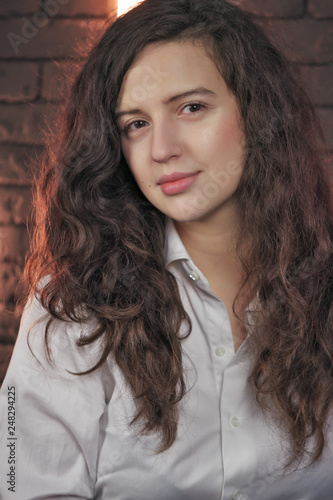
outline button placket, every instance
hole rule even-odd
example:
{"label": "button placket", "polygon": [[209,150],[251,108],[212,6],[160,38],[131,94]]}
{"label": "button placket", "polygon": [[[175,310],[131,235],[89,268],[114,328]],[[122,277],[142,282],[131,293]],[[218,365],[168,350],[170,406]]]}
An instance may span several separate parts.
{"label": "button placket", "polygon": [[226,350],[223,346],[218,346],[215,350],[215,352],[216,356],[221,357],[225,356]]}
{"label": "button placket", "polygon": [[241,496],[241,492],[237,489],[235,489],[232,494],[231,499],[232,500],[240,500],[242,495]]}
{"label": "button placket", "polygon": [[188,275],[189,278],[193,281],[198,281],[200,278],[198,274],[195,270],[191,270]]}
{"label": "button placket", "polygon": [[233,428],[237,428],[240,427],[240,421],[236,416],[232,416],[234,417],[231,417],[230,421],[231,425]]}

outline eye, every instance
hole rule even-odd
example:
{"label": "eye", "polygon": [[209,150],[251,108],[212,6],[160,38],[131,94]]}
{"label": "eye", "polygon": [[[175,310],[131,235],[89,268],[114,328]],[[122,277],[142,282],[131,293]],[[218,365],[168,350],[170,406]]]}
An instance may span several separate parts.
{"label": "eye", "polygon": [[200,111],[205,107],[203,104],[199,103],[191,103],[187,105],[182,109],[183,113],[186,109],[189,111],[184,113],[186,114],[192,114],[196,113]]}
{"label": "eye", "polygon": [[147,122],[143,120],[137,120],[135,121],[134,121],[125,126],[122,132],[127,133],[133,131],[138,130],[146,126],[147,124]]}

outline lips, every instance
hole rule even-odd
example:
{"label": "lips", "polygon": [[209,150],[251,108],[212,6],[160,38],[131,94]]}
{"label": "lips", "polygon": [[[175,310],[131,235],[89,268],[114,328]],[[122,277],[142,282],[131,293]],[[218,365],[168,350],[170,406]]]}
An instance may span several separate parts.
{"label": "lips", "polygon": [[158,182],[164,194],[169,195],[173,195],[178,194],[183,192],[194,183],[200,172],[188,173],[175,172],[169,175],[162,175]]}
{"label": "lips", "polygon": [[158,180],[158,184],[162,185],[163,184],[173,182],[178,180],[187,178],[192,177],[192,176],[197,174],[199,172],[191,173],[187,173],[175,172],[169,175],[164,175]]}

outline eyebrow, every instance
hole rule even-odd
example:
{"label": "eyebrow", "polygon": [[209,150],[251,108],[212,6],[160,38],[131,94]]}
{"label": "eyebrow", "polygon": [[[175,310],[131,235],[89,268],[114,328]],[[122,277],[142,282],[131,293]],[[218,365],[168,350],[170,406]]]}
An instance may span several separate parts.
{"label": "eyebrow", "polygon": [[[214,96],[218,95],[214,92],[204,87],[199,87],[197,88],[191,89],[187,91],[180,94],[178,94],[167,99],[162,101],[164,105],[166,105],[180,99],[188,97],[194,95],[210,95]],[[126,115],[131,115],[141,113],[143,111],[138,108],[136,109],[116,112],[115,115],[117,120],[123,116]]]}

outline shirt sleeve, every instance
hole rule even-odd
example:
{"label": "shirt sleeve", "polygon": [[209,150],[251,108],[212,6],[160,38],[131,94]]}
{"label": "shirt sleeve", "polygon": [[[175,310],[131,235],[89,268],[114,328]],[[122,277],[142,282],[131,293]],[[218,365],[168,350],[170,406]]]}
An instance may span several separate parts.
{"label": "shirt sleeve", "polygon": [[0,392],[0,416],[1,420],[0,441],[0,468],[3,476],[0,481],[0,499],[30,500],[63,498],[70,499],[94,499],[97,462],[103,434],[101,424],[106,405],[107,393],[112,391],[112,378],[108,364],[90,374],[81,376],[68,373],[87,370],[95,364],[98,354],[98,348],[94,345],[78,347],[76,341],[83,331],[83,326],[73,322],[54,321],[51,326],[49,338],[53,363],[49,361],[44,346],[44,333],[48,319],[43,308],[36,298],[28,303],[22,317],[20,329],[10,365]]}

